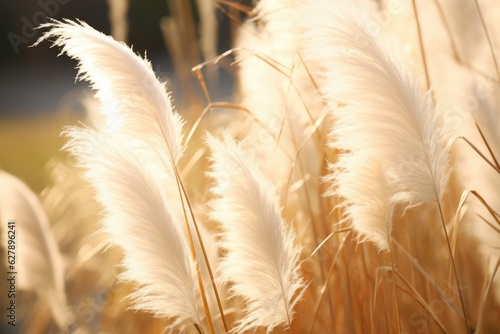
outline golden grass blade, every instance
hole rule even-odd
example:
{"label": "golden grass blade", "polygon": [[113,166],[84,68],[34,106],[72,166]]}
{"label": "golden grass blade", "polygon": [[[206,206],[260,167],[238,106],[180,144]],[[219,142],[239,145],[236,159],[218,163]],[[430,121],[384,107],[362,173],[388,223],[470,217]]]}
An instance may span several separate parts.
{"label": "golden grass blade", "polygon": [[482,327],[484,320],[485,309],[487,300],[491,287],[492,286],[497,272],[500,266],[500,258],[498,258],[496,264],[489,280],[484,291],[482,296],[480,308],[478,314],[478,321],[475,332],[480,333],[482,333]]}

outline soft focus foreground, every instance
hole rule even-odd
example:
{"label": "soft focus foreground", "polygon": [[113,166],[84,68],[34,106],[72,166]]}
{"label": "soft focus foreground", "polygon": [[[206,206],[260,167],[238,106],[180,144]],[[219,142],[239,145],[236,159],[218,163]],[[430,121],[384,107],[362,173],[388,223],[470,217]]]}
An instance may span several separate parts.
{"label": "soft focus foreground", "polygon": [[[77,78],[90,85],[96,96],[73,96],[86,110],[79,120],[61,111],[43,125],[37,120],[22,125],[2,121],[0,156],[1,168],[23,178],[37,194],[12,175],[1,172],[0,207],[3,258],[8,258],[8,221],[15,220],[19,236],[17,299],[16,333],[158,333],[167,332],[208,333],[497,333],[500,329],[500,279],[497,272],[500,262],[500,131],[499,96],[500,72],[497,58],[500,6],[492,1],[436,1],[260,0],[251,6],[241,1],[201,0],[194,2],[168,1],[171,16],[163,18],[159,24],[172,61],[174,85],[158,78],[154,64],[125,45],[128,30],[126,1],[109,1],[112,38],[79,21],[55,20],[43,25],[37,47],[49,44],[78,62]],[[217,51],[221,17],[231,20],[232,49]],[[230,71],[235,79],[234,93],[227,97],[226,75]],[[2,289],[2,309],[10,303]],[[12,331],[6,320],[1,330]],[[30,158],[34,145],[40,154]]]}

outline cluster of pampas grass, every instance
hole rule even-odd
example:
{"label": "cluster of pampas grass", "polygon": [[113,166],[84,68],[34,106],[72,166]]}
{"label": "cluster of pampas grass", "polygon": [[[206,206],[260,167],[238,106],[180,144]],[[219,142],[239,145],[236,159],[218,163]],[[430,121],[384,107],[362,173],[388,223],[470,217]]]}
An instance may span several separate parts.
{"label": "cluster of pampas grass", "polygon": [[[425,333],[497,333],[500,289],[496,275],[500,261],[494,243],[500,239],[498,188],[472,189],[479,184],[498,184],[500,178],[497,104],[498,82],[484,74],[488,69],[474,67],[475,57],[467,63],[464,55],[449,56],[450,68],[461,68],[459,85],[435,68],[430,55],[441,50],[437,44],[458,43],[438,2],[423,20],[418,2],[401,2],[400,7],[380,2],[337,0],[260,0],[253,11],[236,1],[219,0],[214,3],[235,21],[240,11],[252,17],[246,22],[239,22],[235,48],[194,68],[209,104],[197,119],[183,109],[176,113],[165,85],[157,79],[149,61],[123,44],[82,22],[54,21],[43,26],[44,34],[38,43],[49,40],[65,54],[78,61],[78,78],[89,82],[97,97],[84,124],[64,129],[69,160],[56,165],[54,185],[41,193],[45,210],[53,222],[52,231],[38,199],[10,175],[0,175],[11,186],[1,189],[0,215],[31,223],[18,226],[37,258],[21,265],[33,281],[26,281],[25,289],[35,291],[44,305],[49,302],[51,314],[34,306],[27,332],[67,331],[81,333],[107,332],[268,333]],[[217,62],[236,54],[237,92],[232,103],[212,101],[203,78]],[[472,91],[479,85],[489,93],[478,99],[474,109],[457,112],[448,106],[454,97],[442,86],[448,82],[455,92]],[[114,36],[124,41],[123,1],[109,1],[116,6]],[[200,9],[210,15],[201,25],[214,29],[214,7],[200,0]],[[214,56],[214,36],[201,34],[205,58]],[[446,27],[430,45],[424,26],[433,24]],[[399,20],[416,20],[413,33],[399,33]],[[470,176],[469,165],[488,170],[490,174]],[[90,218],[79,210],[83,205],[96,212]],[[494,241],[486,248],[481,229]],[[481,44],[483,54],[496,48]],[[459,5],[445,2],[450,13]],[[216,107],[232,109],[229,113],[216,112]],[[19,214],[25,207],[30,217]],[[62,255],[70,259],[63,266]]]}

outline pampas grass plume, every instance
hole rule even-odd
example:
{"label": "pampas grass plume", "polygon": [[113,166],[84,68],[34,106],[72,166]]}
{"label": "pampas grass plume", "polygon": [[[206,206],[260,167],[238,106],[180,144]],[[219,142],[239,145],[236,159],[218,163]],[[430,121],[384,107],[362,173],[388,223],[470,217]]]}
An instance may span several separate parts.
{"label": "pampas grass plume", "polygon": [[20,179],[0,170],[0,216],[2,223],[2,246],[8,245],[7,221],[15,221],[16,263],[15,269],[10,271],[15,271],[19,273],[16,283],[19,289],[33,291],[37,294],[50,309],[53,317],[61,331],[66,332],[69,312],[66,308],[66,300],[63,259],[51,230],[48,219],[38,198]]}
{"label": "pampas grass plume", "polygon": [[226,132],[223,142],[211,136],[206,137],[212,153],[211,159],[212,163],[210,175],[217,183],[211,190],[217,197],[211,204],[211,217],[220,223],[223,231],[220,246],[227,252],[219,264],[220,281],[232,284],[230,289],[233,295],[243,296],[247,303],[244,316],[232,330],[233,333],[239,333],[259,327],[266,327],[268,333],[278,325],[290,326],[293,314],[293,309],[304,290],[304,282],[299,274],[299,259],[300,248],[297,244],[295,234],[291,227],[287,227],[281,216],[279,200],[273,185],[265,179],[252,156],[247,155]]}
{"label": "pampas grass plume", "polygon": [[35,44],[54,37],[53,45],[61,47],[62,52],[79,61],[78,79],[89,81],[96,92],[96,96],[102,104],[100,118],[92,120],[106,132],[120,133],[124,140],[130,139],[139,140],[147,145],[157,149],[138,152],[149,155],[160,155],[164,165],[170,165],[172,159],[176,164],[182,155],[184,148],[182,144],[182,133],[184,121],[173,109],[164,85],[158,81],[151,67],[150,62],[137,55],[127,46],[97,31],[85,23],[68,20],[63,22],[55,21],[44,25],[41,28],[50,28]]}
{"label": "pampas grass plume", "polygon": [[[112,243],[122,249],[124,254],[122,279],[137,283],[137,290],[130,297],[135,308],[151,312],[157,316],[174,320],[168,329],[178,328],[183,331],[194,324],[202,328],[203,315],[200,309],[199,289],[197,285],[197,276],[195,263],[191,256],[185,234],[173,219],[167,191],[163,189],[155,168],[151,169],[147,162],[138,159],[120,139],[109,134],[102,143],[97,140],[103,135],[91,129],[72,128],[67,134],[70,139],[65,148],[78,158],[79,164],[85,171],[85,177],[95,188],[97,200],[104,206],[105,216],[102,222],[104,232],[108,234]],[[81,150],[80,148],[89,143],[94,143],[94,150]]]}
{"label": "pampas grass plume", "polygon": [[69,140],[65,147],[75,157],[85,172],[85,177],[95,189],[98,202],[104,207],[105,215],[102,224],[112,243],[122,249],[124,254],[122,279],[138,284],[137,291],[130,296],[135,307],[172,320],[168,330],[194,328],[203,329],[203,315],[200,311],[200,298],[196,266],[190,251],[179,205],[180,201],[174,171],[183,152],[182,135],[183,119],[174,112],[164,85],[157,80],[149,62],[137,55],[125,45],[93,29],[85,23],[66,20],[62,22],[54,21],[43,26],[49,29],[37,43],[55,36],[54,45],[62,47],[62,52],[79,61],[79,78],[90,82],[101,104],[101,112],[93,117],[94,128],[74,127],[67,129],[65,133]]}
{"label": "pampas grass plume", "polygon": [[[333,174],[326,178],[334,182],[328,194],[343,197],[347,205],[352,204],[359,208],[346,210],[349,220],[362,218],[353,213],[358,209],[364,212],[381,212],[376,201],[361,202],[349,196],[356,194],[376,194],[385,193],[386,204],[382,211],[390,212],[393,205],[397,203],[407,206],[428,202],[437,202],[442,199],[449,176],[449,150],[452,141],[441,111],[433,108],[430,95],[422,92],[418,81],[413,76],[398,46],[382,37],[376,29],[377,23],[370,15],[365,6],[359,6],[355,2],[342,0],[334,1],[319,0],[306,2],[302,9],[306,31],[302,36],[306,46],[304,50],[307,59],[318,64],[323,70],[321,90],[332,112],[333,125],[330,135],[330,147],[341,152],[338,162],[330,166]],[[360,238],[375,241],[380,248],[387,249],[380,237],[388,241],[388,236],[384,236],[379,231],[390,231],[386,218],[379,220],[380,228],[375,228],[374,221],[370,219],[369,228],[361,228],[368,220],[359,220],[352,225],[364,236]],[[356,169],[364,180],[386,180],[388,189],[363,189],[368,186],[362,182],[348,182]],[[372,168],[375,160],[379,162],[381,168]]]}

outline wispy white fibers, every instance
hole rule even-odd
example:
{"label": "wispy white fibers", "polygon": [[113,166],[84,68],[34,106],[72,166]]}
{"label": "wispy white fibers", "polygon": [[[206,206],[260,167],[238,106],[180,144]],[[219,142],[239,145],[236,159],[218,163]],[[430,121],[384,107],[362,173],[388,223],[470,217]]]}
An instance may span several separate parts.
{"label": "wispy white fibers", "polygon": [[62,52],[79,61],[78,78],[90,82],[101,105],[99,111],[91,114],[93,124],[101,134],[112,133],[123,142],[135,143],[128,148],[141,160],[146,161],[164,176],[161,180],[163,187],[170,193],[169,200],[178,204],[172,206],[176,222],[184,222],[181,202],[173,169],[183,154],[183,130],[184,120],[174,110],[164,85],[156,77],[149,62],[134,53],[129,47],[97,31],[83,22],[77,23],[67,20],[63,23],[56,21],[43,27],[50,28],[37,43],[55,37],[53,44],[61,47]]}
{"label": "wispy white fibers", "polygon": [[[428,201],[439,201],[443,196],[449,175],[448,156],[451,140],[441,111],[433,108],[430,95],[422,92],[418,81],[414,79],[399,47],[380,36],[378,23],[368,13],[366,6],[359,6],[355,2],[342,0],[334,1],[319,0],[307,2],[303,7],[302,23],[307,31],[302,35],[305,46],[304,51],[306,58],[322,67],[321,90],[332,111],[333,125],[330,135],[330,146],[342,152],[337,163],[331,167],[335,175],[330,177],[334,182],[331,192],[344,198],[354,206],[347,213],[359,210],[367,212],[379,210],[372,202],[358,203],[346,197],[346,187],[362,187],[352,191],[362,193],[370,191],[369,185],[360,182],[339,186],[345,179],[357,179],[348,173],[358,173],[361,177],[377,171],[384,176],[373,174],[372,180],[386,179],[388,186],[389,199],[384,206],[387,210],[394,203],[413,205]],[[363,238],[376,239],[384,237],[376,233]],[[375,159],[381,168],[372,169]],[[381,227],[391,222],[380,220]],[[358,221],[354,226],[361,226],[365,221]],[[362,165],[354,167],[353,161]],[[376,197],[381,191],[371,194]],[[379,230],[391,230],[384,227]],[[353,159],[353,154],[359,158]]]}
{"label": "wispy white fibers", "polygon": [[345,216],[349,219],[354,229],[359,233],[358,240],[362,242],[367,241],[373,242],[379,250],[385,250],[389,249],[392,226],[392,216],[397,199],[391,190],[386,176],[383,171],[379,162],[375,156],[368,156],[351,154],[347,154],[342,156],[338,163],[331,167],[332,174],[327,178],[335,183],[335,194],[341,194],[344,199],[339,207],[343,208]]}
{"label": "wispy white fibers", "polygon": [[247,303],[244,317],[236,325],[231,332],[240,333],[260,327],[266,327],[268,333],[279,324],[289,325],[293,316],[293,309],[304,290],[304,283],[299,274],[299,260],[300,248],[296,242],[295,234],[291,227],[287,227],[281,216],[279,199],[273,185],[265,179],[253,157],[245,153],[227,133],[222,141],[210,136],[207,140],[212,152],[211,159],[212,163],[210,175],[217,184],[211,189],[216,197],[211,204],[211,217],[220,223],[223,231],[220,245],[225,251],[225,255],[219,264],[220,280],[225,283],[231,283],[231,291],[233,295],[242,296]]}
{"label": "wispy white fibers", "polygon": [[123,278],[139,283],[138,289],[132,296],[136,308],[147,310],[159,316],[171,318],[174,322],[170,328],[194,329],[193,325],[202,326],[199,304],[200,298],[195,265],[189,249],[179,193],[174,170],[183,152],[182,137],[183,120],[174,112],[164,85],[157,80],[149,62],[134,53],[130,48],[95,30],[83,22],[62,21],[55,21],[43,27],[50,28],[39,41],[55,37],[54,45],[62,47],[62,52],[79,61],[79,78],[90,82],[102,106],[101,113],[93,116],[95,129],[73,127],[65,132],[70,140],[66,147],[79,161],[85,172],[85,177],[97,191],[97,198],[106,211],[103,227],[114,244],[119,246],[125,251]]}
{"label": "wispy white fibers", "polygon": [[[0,213],[2,237],[1,243],[7,258],[8,244],[7,240],[13,240],[15,247],[15,265],[7,271],[17,272],[16,283],[18,289],[34,291],[51,310],[52,315],[60,329],[65,333],[67,325],[67,317],[64,275],[64,264],[55,239],[52,233],[47,217],[37,196],[20,179],[0,170]],[[15,221],[15,232],[8,228],[8,221]],[[7,238],[11,235],[12,239]]]}
{"label": "wispy white fibers", "polygon": [[160,154],[164,162],[170,162],[169,152],[171,152],[173,161],[177,163],[183,152],[182,137],[183,121],[179,115],[174,112],[168,95],[163,84],[157,80],[149,62],[134,53],[129,47],[97,31],[83,22],[76,23],[67,19],[63,22],[55,21],[42,27],[51,29],[44,33],[37,44],[46,39],[55,38],[53,45],[61,47],[62,52],[79,61],[78,79],[89,81],[102,105],[102,117],[100,126],[110,132],[118,133],[126,138],[134,138],[155,149],[143,153]]}
{"label": "wispy white fibers", "polygon": [[74,128],[66,134],[71,138],[65,147],[78,158],[79,164],[85,170],[85,178],[92,184],[96,191],[96,198],[104,206],[105,214],[102,222],[104,231],[108,233],[113,244],[122,248],[125,255],[123,261],[123,278],[138,283],[138,288],[131,296],[135,308],[152,312],[157,316],[170,318],[174,320],[169,329],[194,329],[193,325],[202,326],[202,314],[196,270],[185,235],[177,224],[173,221],[171,203],[165,190],[161,185],[161,174],[157,173],[156,167],[132,154],[128,142],[122,142],[118,136],[106,135],[103,141],[101,134],[91,129]]}

